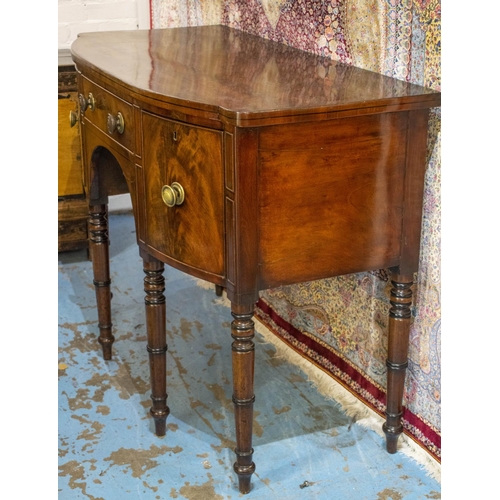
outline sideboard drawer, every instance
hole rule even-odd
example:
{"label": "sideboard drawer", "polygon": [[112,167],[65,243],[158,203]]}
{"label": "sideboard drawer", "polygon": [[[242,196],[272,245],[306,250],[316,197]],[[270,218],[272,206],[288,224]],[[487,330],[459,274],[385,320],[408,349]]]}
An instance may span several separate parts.
{"label": "sideboard drawer", "polygon": [[[224,228],[222,132],[174,121],[143,112],[142,117],[142,129],[148,131],[149,145],[144,152],[145,218],[147,243],[151,248],[167,258],[170,264],[178,263],[209,274],[223,277],[225,272],[224,259]],[[166,205],[171,201],[175,202],[175,198],[180,189],[184,191],[184,200],[173,206]]]}
{"label": "sideboard drawer", "polygon": [[107,91],[101,87],[85,78],[82,78],[82,87],[83,92],[79,95],[80,103],[80,109],[84,117],[107,135],[130,151],[134,151],[134,117],[132,105]]}

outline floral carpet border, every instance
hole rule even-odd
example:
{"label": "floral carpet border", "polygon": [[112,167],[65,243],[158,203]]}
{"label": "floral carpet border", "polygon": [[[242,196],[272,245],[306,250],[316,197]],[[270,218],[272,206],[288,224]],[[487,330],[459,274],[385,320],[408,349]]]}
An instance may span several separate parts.
{"label": "floral carpet border", "polygon": [[[314,337],[300,331],[281,317],[262,297],[256,304],[255,317],[262,323],[275,335],[297,352],[329,375],[360,400],[385,419],[386,399],[386,394],[384,389],[361,373],[356,367],[336,354],[331,347]],[[440,463],[441,457],[441,437],[438,431],[419,417],[404,407],[402,420],[403,432],[431,455],[435,459]]]}

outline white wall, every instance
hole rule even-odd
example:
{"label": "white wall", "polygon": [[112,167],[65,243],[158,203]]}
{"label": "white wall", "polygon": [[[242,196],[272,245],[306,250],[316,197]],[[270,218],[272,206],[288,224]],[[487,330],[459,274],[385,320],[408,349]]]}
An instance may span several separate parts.
{"label": "white wall", "polygon": [[58,0],[58,48],[64,50],[68,50],[79,33],[83,32],[117,30],[146,29],[150,27],[149,0]]}

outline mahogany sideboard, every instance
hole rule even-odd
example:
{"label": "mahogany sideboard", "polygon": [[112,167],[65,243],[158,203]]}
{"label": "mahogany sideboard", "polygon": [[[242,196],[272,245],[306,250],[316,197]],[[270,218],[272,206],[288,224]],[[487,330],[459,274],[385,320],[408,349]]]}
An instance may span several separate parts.
{"label": "mahogany sideboard", "polygon": [[233,393],[237,444],[235,468],[241,493],[249,492],[254,469],[252,439],[254,348],[253,310],[259,290],[345,274],[390,267],[392,283],[387,366],[387,412],[384,427],[388,451],[394,454],[401,431],[402,398],[407,360],[413,275],[418,269],[429,108],[440,106],[440,92],[333,61],[221,25],[153,30],[84,33],[72,44],[72,56],[78,71],[79,113],[71,118],[81,129],[85,191],[89,206],[89,237],[98,310],[99,338],[105,359],[110,359],[113,344],[108,239],[107,196],[130,191],[140,253],[144,263],[145,308],[152,391],[152,414],[157,435],[165,435],[168,412],[166,385],[166,313],[163,272],[165,263],[226,290],[231,306]]}

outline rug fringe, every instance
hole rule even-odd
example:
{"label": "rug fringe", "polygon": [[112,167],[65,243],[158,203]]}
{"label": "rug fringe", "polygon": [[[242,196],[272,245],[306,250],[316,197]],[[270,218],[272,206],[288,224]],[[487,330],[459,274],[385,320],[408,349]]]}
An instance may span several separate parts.
{"label": "rug fringe", "polygon": [[[282,359],[298,367],[303,371],[307,378],[325,398],[338,402],[347,416],[353,419],[356,424],[375,432],[380,436],[385,438],[382,428],[384,419],[326,373],[295,351],[270,331],[271,330],[256,318],[255,331],[261,335],[266,343],[273,345],[277,353],[277,358]],[[406,435],[402,434],[398,441],[398,451],[404,454],[417,463],[431,477],[441,483],[441,464]],[[231,304],[224,291],[223,297],[214,297],[214,303],[230,308]],[[197,279],[197,286],[206,289],[214,289],[214,285],[203,280]]]}

